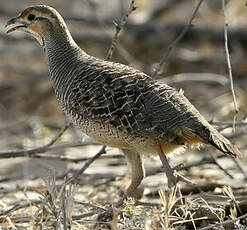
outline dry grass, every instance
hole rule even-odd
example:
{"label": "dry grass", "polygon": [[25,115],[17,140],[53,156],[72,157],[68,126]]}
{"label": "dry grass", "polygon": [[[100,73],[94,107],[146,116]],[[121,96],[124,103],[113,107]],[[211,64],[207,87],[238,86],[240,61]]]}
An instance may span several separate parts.
{"label": "dry grass", "polygon": [[[102,195],[100,191],[90,195],[93,201],[87,201],[89,193],[83,196],[80,190],[80,186],[66,185],[65,181],[59,184],[52,173],[42,182],[45,186],[36,190],[37,199],[29,199],[30,191],[22,192],[25,198],[17,204],[13,199],[11,203],[1,202],[1,219],[0,227],[8,229],[14,228],[21,229],[115,229],[148,229],[146,230],[157,229],[163,230],[172,229],[214,229],[215,225],[219,229],[240,229],[244,227],[246,223],[246,218],[243,213],[246,213],[246,206],[239,205],[241,200],[243,200],[243,196],[235,196],[233,190],[228,186],[222,187],[222,192],[217,194],[211,195],[204,193],[193,195],[182,195],[180,185],[168,190],[162,189],[158,190],[159,197],[155,202],[149,201],[141,203],[136,203],[134,199],[129,199],[124,202],[123,208],[119,209],[113,208],[102,201]],[[117,192],[116,188],[113,192]]]}

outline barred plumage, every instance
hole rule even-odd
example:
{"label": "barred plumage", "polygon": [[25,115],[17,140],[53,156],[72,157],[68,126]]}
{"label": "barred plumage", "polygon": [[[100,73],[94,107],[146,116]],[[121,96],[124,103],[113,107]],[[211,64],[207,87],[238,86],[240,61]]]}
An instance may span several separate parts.
{"label": "barred plumage", "polygon": [[[70,34],[62,17],[51,7],[42,5],[27,8],[16,18],[10,20],[8,24],[19,22],[24,24],[8,30],[11,31],[21,29],[32,34],[41,44],[46,52],[50,75],[56,96],[66,115],[83,131],[97,140],[104,144],[122,149],[131,165],[132,173],[132,181],[124,196],[118,204],[120,205],[124,199],[132,194],[141,181],[144,175],[144,171],[140,155],[145,154],[158,154],[164,166],[169,182],[176,183],[176,176],[173,169],[168,164],[165,154],[186,146],[193,146],[199,144],[211,144],[222,152],[235,157],[241,154],[239,150],[209,124],[183,94],[165,84],[154,80],[149,76],[133,68],[121,64],[100,60],[87,54],[77,46]],[[34,22],[28,20],[28,14],[33,14],[35,18]]]}

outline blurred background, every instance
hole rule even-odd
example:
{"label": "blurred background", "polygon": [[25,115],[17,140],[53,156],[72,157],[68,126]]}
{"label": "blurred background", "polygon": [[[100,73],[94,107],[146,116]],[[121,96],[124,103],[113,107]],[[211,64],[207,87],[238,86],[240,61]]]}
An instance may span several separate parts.
{"label": "blurred background", "polygon": [[[130,1],[124,0],[11,0],[0,0],[0,151],[31,148],[46,144],[53,136],[66,122],[65,118],[57,104],[49,79],[44,53],[37,42],[25,34],[20,32],[6,34],[5,25],[8,19],[15,16],[28,6],[36,4],[47,4],[57,9],[63,16],[75,40],[87,53],[104,59],[109,49],[115,28],[114,22],[119,22],[128,10]],[[178,89],[182,88],[184,93],[209,121],[229,122],[229,124],[223,123],[219,127],[244,153],[246,149],[246,131],[245,120],[247,113],[247,94],[246,90],[247,82],[247,10],[244,0],[227,0],[225,8],[226,19],[228,24],[229,49],[231,60],[235,92],[239,109],[237,116],[237,121],[242,121],[242,125],[236,127],[235,133],[232,132],[232,122],[234,114],[234,108],[230,85],[225,51],[224,28],[224,19],[221,0],[204,0],[193,22],[193,27],[188,31],[164,65],[157,78]],[[198,1],[192,0],[136,0],[137,9],[131,14],[125,27],[121,32],[119,42],[111,60],[129,65],[151,74],[168,48],[187,24]],[[47,159],[24,158],[8,159],[0,159],[0,180],[3,191],[20,186],[34,186],[50,170],[62,178],[69,169],[79,168],[83,163],[77,164],[68,161]],[[235,180],[227,176],[213,164],[192,168],[190,172],[190,177],[195,180],[214,180],[222,182],[222,176],[226,177],[225,183],[245,185],[244,176],[232,161],[224,158],[220,163],[234,175]],[[125,160],[112,158],[98,161],[88,169],[87,174],[97,174],[122,176],[126,170]],[[45,154],[49,156],[66,156],[70,158],[90,157],[101,147],[92,145],[84,147],[72,148],[56,148]],[[175,161],[171,159],[174,164],[198,161],[206,156],[210,156],[209,151],[218,156],[214,149],[205,147],[201,151],[193,150],[188,150],[186,154],[177,156]],[[61,139],[61,143],[76,143],[90,139],[77,130],[70,128]],[[158,177],[156,181],[153,177],[145,179],[144,184],[151,189],[156,185],[164,184],[164,177]],[[156,159],[150,159],[146,162],[147,168],[161,165]],[[108,154],[119,154],[117,149],[107,148]],[[95,176],[92,185],[96,184],[95,180],[101,178]],[[242,158],[242,163],[246,163],[246,158]]]}

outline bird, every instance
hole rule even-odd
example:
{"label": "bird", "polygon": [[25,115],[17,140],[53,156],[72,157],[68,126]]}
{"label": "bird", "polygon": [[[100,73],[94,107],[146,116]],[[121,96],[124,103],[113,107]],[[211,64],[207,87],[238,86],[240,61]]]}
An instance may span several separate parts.
{"label": "bird", "polygon": [[121,206],[124,200],[131,197],[145,176],[145,170],[143,164],[143,156],[159,156],[164,171],[167,177],[168,186],[172,187],[180,180],[187,182],[191,181],[176,173],[181,164],[172,168],[168,161],[167,154],[203,145],[211,145],[223,153],[233,157],[241,156],[240,150],[214,128],[209,123],[189,101],[182,92],[171,87],[130,66],[97,58],[89,55],[76,44],[62,16],[52,7],[45,5],[34,5],[25,9],[17,16],[9,20],[6,25],[8,34],[14,31],[23,31],[29,34],[37,40],[45,52],[50,77],[58,103],[69,120],[82,131],[104,145],[119,148],[125,155],[131,171],[131,181],[124,194],[117,203],[117,207]]}

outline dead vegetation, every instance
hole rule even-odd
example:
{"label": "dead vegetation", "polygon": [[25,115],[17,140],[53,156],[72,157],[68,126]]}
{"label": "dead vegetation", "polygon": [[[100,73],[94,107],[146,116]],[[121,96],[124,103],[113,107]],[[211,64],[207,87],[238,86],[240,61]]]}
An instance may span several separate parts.
{"label": "dead vegetation", "polygon": [[[173,164],[182,162],[181,174],[195,181],[196,185],[191,186],[182,184],[168,191],[158,159],[146,159],[147,176],[136,195],[137,200],[133,199],[126,201],[123,208],[117,209],[111,206],[116,202],[129,181],[125,175],[126,169],[125,161],[117,149],[103,147],[68,125],[61,129],[66,122],[56,104],[48,78],[42,52],[35,42],[18,34],[19,38],[8,36],[1,29],[0,48],[1,63],[0,68],[0,140],[1,144],[0,193],[0,229],[7,229],[182,229],[247,229],[246,156],[237,161],[216,153],[213,149],[205,147],[201,150],[187,151],[186,154],[171,157]],[[110,2],[72,0],[70,4],[57,1],[45,1],[65,14],[75,38],[88,53],[104,58],[109,49],[107,57],[136,67],[159,78],[177,88],[183,88],[185,94],[214,125],[239,146],[244,154],[246,149],[246,78],[246,31],[244,31],[247,11],[243,1],[182,1],[122,1]],[[19,1],[15,7],[7,0],[0,3],[1,24],[27,6],[27,1]],[[104,5],[109,6],[109,12]],[[35,4],[30,0],[28,4]]]}

